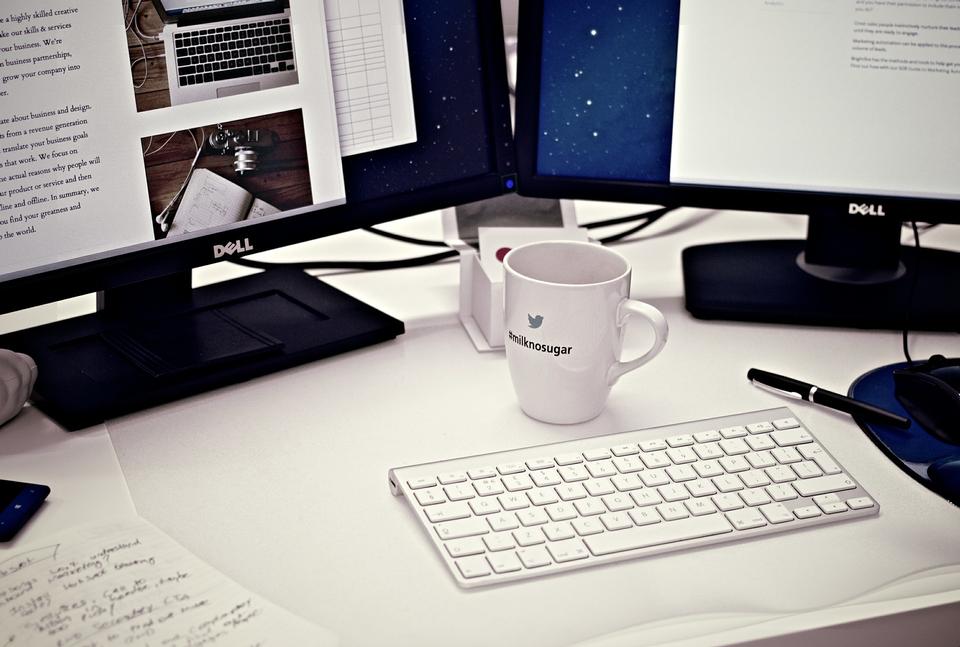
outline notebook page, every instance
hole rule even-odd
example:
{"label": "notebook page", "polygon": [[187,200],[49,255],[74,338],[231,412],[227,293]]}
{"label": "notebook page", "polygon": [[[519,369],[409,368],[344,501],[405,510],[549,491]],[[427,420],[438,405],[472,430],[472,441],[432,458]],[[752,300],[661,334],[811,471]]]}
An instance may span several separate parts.
{"label": "notebook page", "polygon": [[200,645],[252,646],[257,645],[336,645],[334,635],[264,600],[225,577],[143,519],[133,518],[125,521],[73,528],[5,557],[0,563],[0,643],[6,647],[72,645],[103,647],[114,645],[147,644],[181,647]]}

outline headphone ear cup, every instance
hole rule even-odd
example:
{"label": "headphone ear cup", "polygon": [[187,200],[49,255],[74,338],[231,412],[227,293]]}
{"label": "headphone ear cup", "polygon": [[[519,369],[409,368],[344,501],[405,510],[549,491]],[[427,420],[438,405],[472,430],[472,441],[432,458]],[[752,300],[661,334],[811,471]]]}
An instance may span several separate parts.
{"label": "headphone ear cup", "polygon": [[960,393],[941,380],[926,373],[910,369],[900,369],[893,372],[896,397],[913,419],[917,422],[930,434],[947,443],[960,444],[960,416],[955,415],[960,409]]}

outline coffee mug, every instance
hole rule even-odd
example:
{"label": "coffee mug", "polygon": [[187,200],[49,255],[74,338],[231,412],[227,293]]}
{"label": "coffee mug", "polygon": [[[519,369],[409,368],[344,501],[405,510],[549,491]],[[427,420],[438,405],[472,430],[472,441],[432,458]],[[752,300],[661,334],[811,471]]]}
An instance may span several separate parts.
{"label": "coffee mug", "polygon": [[[668,328],[664,315],[652,305],[628,298],[632,267],[618,252],[591,243],[567,241],[540,241],[517,247],[505,255],[504,314],[506,354],[510,373],[521,409],[531,417],[550,423],[569,424],[591,420],[602,411],[612,386],[620,377],[653,359],[662,349],[667,340]],[[621,361],[625,324],[634,315],[650,323],[656,340],[649,350],[637,358]]]}

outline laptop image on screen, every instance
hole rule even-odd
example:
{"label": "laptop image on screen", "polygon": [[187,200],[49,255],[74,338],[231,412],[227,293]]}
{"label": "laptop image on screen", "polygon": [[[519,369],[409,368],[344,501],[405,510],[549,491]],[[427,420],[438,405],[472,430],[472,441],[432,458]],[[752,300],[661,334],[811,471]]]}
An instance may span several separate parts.
{"label": "laptop image on screen", "polygon": [[288,0],[153,0],[159,14],[167,25],[160,34],[164,46],[171,106],[294,84],[298,81]]}

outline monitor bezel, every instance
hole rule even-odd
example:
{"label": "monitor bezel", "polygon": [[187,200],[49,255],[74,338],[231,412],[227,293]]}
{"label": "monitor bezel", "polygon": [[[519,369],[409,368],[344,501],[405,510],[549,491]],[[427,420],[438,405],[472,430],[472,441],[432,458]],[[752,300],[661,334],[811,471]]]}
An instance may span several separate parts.
{"label": "monitor bezel", "polygon": [[488,108],[488,130],[493,140],[491,163],[496,167],[493,172],[457,181],[361,202],[324,208],[308,207],[288,216],[193,236],[177,241],[151,241],[117,250],[42,266],[26,273],[11,273],[6,279],[0,274],[0,313],[6,313],[86,294],[108,290],[193,269],[226,260],[215,256],[214,247],[245,238],[252,249],[234,254],[236,258],[465,203],[476,201],[511,192],[506,184],[515,184],[516,165],[509,110],[509,98],[500,4],[477,0],[476,7],[479,25],[485,96]]}
{"label": "monitor bezel", "polygon": [[520,194],[534,197],[575,199],[654,204],[676,207],[682,206],[734,210],[804,214],[850,214],[851,205],[873,205],[875,214],[881,204],[884,217],[902,221],[960,224],[960,200],[902,197],[864,193],[837,193],[782,189],[699,186],[539,174],[537,166],[539,122],[543,16],[544,0],[524,0],[519,9],[515,139]]}

